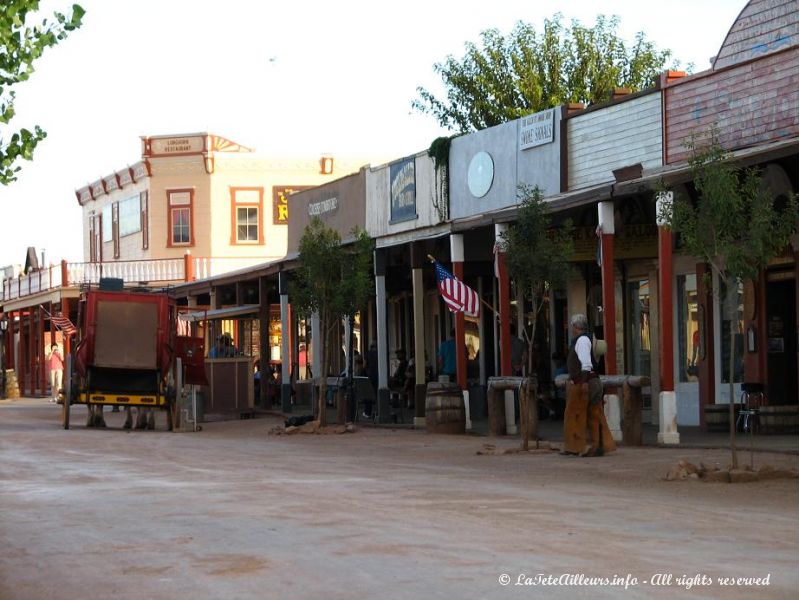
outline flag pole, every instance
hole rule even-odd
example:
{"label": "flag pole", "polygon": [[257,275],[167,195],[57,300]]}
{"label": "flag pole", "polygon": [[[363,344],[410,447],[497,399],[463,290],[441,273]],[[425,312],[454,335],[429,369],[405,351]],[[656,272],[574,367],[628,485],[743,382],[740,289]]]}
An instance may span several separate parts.
{"label": "flag pole", "polygon": [[[495,316],[499,317],[499,314],[495,308],[489,303],[482,298],[483,297],[478,296],[480,302],[493,312]],[[437,262],[435,258],[432,255],[428,254],[427,257],[430,262],[433,263]]]}

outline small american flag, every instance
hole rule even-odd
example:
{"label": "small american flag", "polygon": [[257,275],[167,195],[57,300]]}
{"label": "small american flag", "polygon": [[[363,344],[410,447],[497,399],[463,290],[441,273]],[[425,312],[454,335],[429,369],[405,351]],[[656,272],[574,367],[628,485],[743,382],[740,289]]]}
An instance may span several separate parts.
{"label": "small american flag", "polygon": [[71,336],[76,334],[77,332],[76,328],[69,318],[61,316],[51,315],[51,323],[55,325],[64,335]]}
{"label": "small american flag", "polygon": [[480,301],[477,292],[463,283],[449,272],[437,261],[433,261],[435,266],[438,283],[438,287],[444,301],[452,312],[462,312],[468,316],[477,318],[480,314]]}

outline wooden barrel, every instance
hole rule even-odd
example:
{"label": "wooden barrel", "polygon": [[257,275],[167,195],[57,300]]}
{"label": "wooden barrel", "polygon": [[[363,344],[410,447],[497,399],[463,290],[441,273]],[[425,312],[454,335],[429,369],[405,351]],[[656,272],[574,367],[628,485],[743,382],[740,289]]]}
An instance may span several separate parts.
{"label": "wooden barrel", "polygon": [[465,414],[462,391],[456,383],[431,382],[427,384],[425,409],[427,431],[431,433],[460,434],[465,434]]}

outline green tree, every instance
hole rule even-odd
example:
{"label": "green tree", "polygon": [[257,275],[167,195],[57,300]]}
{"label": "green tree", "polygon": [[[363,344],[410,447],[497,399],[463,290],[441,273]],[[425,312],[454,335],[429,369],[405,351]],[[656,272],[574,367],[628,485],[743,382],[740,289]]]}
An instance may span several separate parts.
{"label": "green tree", "polygon": [[[555,228],[552,219],[552,215],[540,189],[536,186],[520,185],[518,192],[519,207],[516,222],[510,225],[503,237],[508,272],[518,289],[523,290],[525,299],[531,306],[530,320],[531,328],[529,338],[525,329],[528,347],[528,373],[533,373],[533,365],[538,357],[533,354],[539,316],[546,302],[550,290],[564,288],[570,272],[569,258],[573,253],[573,228],[569,219]],[[525,427],[523,446],[526,450],[529,434],[529,427]]]}
{"label": "green tree", "polygon": [[[314,340],[315,347],[320,350],[319,365],[314,365],[320,377],[319,418],[321,426],[326,425],[325,404],[327,389],[326,377],[333,350],[339,346],[330,342],[342,318],[351,318],[364,307],[373,289],[371,275],[373,242],[365,231],[356,227],[352,231],[353,242],[344,247],[337,231],[330,228],[315,216],[306,228],[300,241],[298,262],[300,267],[294,272],[290,293],[291,302],[300,316],[308,317],[313,313],[318,313],[322,340]],[[343,417],[344,411],[340,409],[339,414]]]}
{"label": "green tree", "polygon": [[783,253],[799,223],[799,199],[794,195],[775,206],[773,195],[763,184],[760,172],[754,168],[743,169],[736,167],[720,143],[717,129],[711,129],[708,133],[693,137],[687,144],[692,153],[689,162],[696,194],[694,200],[686,195],[677,195],[671,203],[662,202],[659,218],[679,234],[682,249],[709,265],[724,291],[721,301],[723,313],[730,322],[729,342],[730,346],[728,369],[730,408],[729,413],[732,468],[738,468],[734,411],[734,389],[735,337],[744,333],[737,331],[738,315],[738,290],[741,282],[756,279],[771,259]]}
{"label": "green tree", "polygon": [[33,130],[22,128],[17,131],[8,127],[15,114],[15,93],[11,88],[15,85],[27,80],[34,71],[33,63],[42,55],[45,49],[54,46],[67,37],[68,33],[80,27],[84,11],[77,3],[73,6],[70,16],[55,12],[52,20],[43,19],[40,23],[31,23],[40,3],[38,0],[3,0],[0,4],[0,183],[6,185],[16,180],[20,167],[17,162],[21,159],[32,160],[36,145],[46,137],[46,132],[36,125]]}
{"label": "green tree", "polygon": [[450,55],[445,61],[434,65],[434,71],[442,77],[447,99],[441,99],[425,88],[417,88],[419,97],[411,103],[414,109],[434,116],[442,127],[464,133],[489,127],[568,102],[594,103],[607,100],[610,91],[617,87],[625,87],[636,91],[651,86],[671,56],[670,50],[660,51],[640,32],[630,46],[617,36],[619,18],[599,16],[593,27],[585,27],[575,20],[569,28],[562,24],[562,15],[556,14],[553,18],[545,21],[543,33],[537,32],[532,24],[519,21],[507,37],[495,28],[481,32],[482,45],[466,42],[466,53],[460,60]]}

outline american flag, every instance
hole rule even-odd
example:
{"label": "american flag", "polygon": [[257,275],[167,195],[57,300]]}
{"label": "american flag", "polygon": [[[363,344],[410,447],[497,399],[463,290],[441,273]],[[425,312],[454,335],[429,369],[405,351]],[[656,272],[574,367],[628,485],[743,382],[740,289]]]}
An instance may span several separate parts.
{"label": "american flag", "polygon": [[76,328],[69,318],[61,316],[51,315],[51,323],[55,325],[64,335],[71,336],[76,334],[77,332]]}
{"label": "american flag", "polygon": [[480,300],[476,291],[466,285],[454,276],[448,271],[437,261],[433,261],[436,269],[438,283],[438,287],[444,301],[452,312],[462,312],[468,316],[477,318],[480,314]]}

